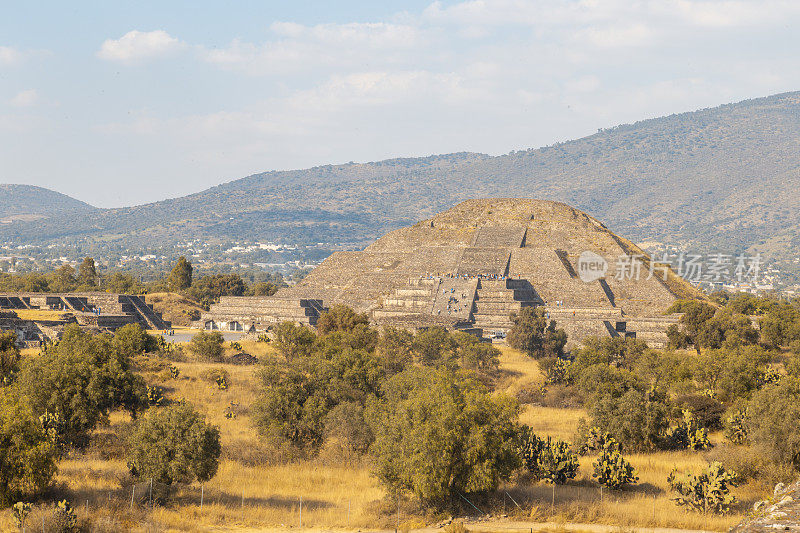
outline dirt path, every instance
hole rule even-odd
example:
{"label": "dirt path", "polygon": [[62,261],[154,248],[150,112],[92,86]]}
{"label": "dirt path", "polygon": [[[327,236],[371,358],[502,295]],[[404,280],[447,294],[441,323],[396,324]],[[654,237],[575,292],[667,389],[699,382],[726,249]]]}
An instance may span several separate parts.
{"label": "dirt path", "polygon": [[[530,522],[501,519],[495,520],[472,521],[467,519],[463,523],[469,532],[496,533],[502,532],[513,533],[542,532],[606,533],[709,533],[709,530],[693,530],[669,528],[651,528],[598,524],[565,523],[549,522]],[[312,533],[340,533],[353,530],[326,528],[279,528],[251,529],[232,529],[221,527],[209,529],[209,531],[220,532],[257,533],[276,533],[306,531]],[[444,528],[430,527],[410,530],[409,533],[439,533]],[[359,529],[361,533],[373,532],[378,533],[395,533],[394,529],[377,530]]]}

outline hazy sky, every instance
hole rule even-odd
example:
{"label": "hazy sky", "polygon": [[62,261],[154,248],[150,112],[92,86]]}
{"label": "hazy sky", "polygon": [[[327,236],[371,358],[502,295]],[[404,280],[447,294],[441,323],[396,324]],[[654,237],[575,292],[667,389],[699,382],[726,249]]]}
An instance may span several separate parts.
{"label": "hazy sky", "polygon": [[54,189],[101,207],[120,206],[179,196],[260,171],[461,151],[498,154],[584,136],[602,127],[800,88],[800,1],[792,0],[608,0],[363,1],[115,1],[76,2],[3,2],[0,20],[0,183],[30,183]]}

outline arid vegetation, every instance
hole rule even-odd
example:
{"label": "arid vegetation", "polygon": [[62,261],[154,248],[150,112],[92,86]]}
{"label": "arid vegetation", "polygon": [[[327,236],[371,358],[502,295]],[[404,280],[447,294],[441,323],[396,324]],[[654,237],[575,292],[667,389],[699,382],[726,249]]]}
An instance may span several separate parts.
{"label": "arid vegetation", "polygon": [[[372,328],[363,317],[344,307],[331,309],[318,332],[283,323],[269,342],[244,339],[234,344],[202,333],[189,345],[163,345],[133,325],[112,336],[94,336],[75,330],[41,354],[20,356],[11,343],[2,344],[4,383],[0,438],[22,434],[0,467],[4,505],[22,502],[27,519],[54,524],[68,516],[79,529],[129,530],[153,524],[180,530],[299,525],[301,498],[304,526],[393,527],[399,510],[402,528],[418,527],[451,513],[504,512],[520,520],[592,522],[624,526],[659,526],[722,530],[737,522],[753,503],[768,494],[773,483],[796,475],[799,437],[789,415],[798,408],[797,355],[781,341],[743,334],[737,317],[754,309],[775,329],[789,331],[795,315],[782,304],[760,299],[741,309],[742,298],[724,299],[693,326],[699,331],[718,327],[717,314],[734,314],[719,346],[657,351],[634,339],[590,339],[578,349],[525,352],[478,342],[475,337],[432,328],[414,335],[402,330]],[[517,323],[533,347],[558,330],[532,316]],[[2,528],[13,528],[12,511],[2,513]],[[689,336],[691,312],[680,332]],[[704,483],[714,483],[715,492],[698,489]],[[161,399],[155,402],[149,392],[157,389]],[[55,505],[65,499],[69,509]]]}

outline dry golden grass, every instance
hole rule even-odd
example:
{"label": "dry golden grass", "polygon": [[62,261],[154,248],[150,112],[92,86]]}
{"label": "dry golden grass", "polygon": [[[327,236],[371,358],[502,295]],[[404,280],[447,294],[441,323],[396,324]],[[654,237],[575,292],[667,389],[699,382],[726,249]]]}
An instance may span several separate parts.
{"label": "dry golden grass", "polygon": [[583,409],[562,409],[529,405],[524,405],[520,415],[520,422],[529,425],[537,435],[545,437],[547,436],[564,440],[571,441],[576,433],[579,420],[588,416]]}
{"label": "dry golden grass", "polygon": [[[273,527],[296,527],[299,523],[299,501],[303,498],[303,526],[317,528],[377,528],[394,526],[394,519],[377,511],[384,493],[366,465],[336,466],[309,460],[298,460],[285,464],[275,463],[273,452],[258,436],[250,422],[249,412],[258,393],[257,367],[203,362],[176,362],[180,372],[178,380],[147,372],[146,381],[164,386],[167,399],[187,399],[221,430],[223,455],[217,475],[203,486],[203,507],[200,511],[200,485],[178,488],[169,503],[149,513],[138,503],[130,509],[130,480],[124,459],[104,460],[92,455],[61,460],[57,482],[62,488],[58,496],[70,499],[82,514],[86,500],[94,520],[113,520],[123,530],[147,530],[141,526],[151,520],[167,531],[207,531],[256,530]],[[606,492],[600,502],[600,490],[591,476],[593,456],[582,457],[578,479],[556,489],[555,507],[551,507],[552,486],[518,479],[503,486],[524,509],[515,515],[519,520],[607,524],[622,527],[668,527],[723,531],[742,519],[741,512],[764,494],[765,487],[753,483],[734,490],[742,504],[734,514],[722,517],[701,514],[677,507],[670,499],[666,479],[671,469],[701,468],[705,463],[701,453],[680,452],[629,455],[641,481],[629,490]],[[520,420],[532,427],[537,434],[572,440],[580,418],[587,416],[583,410],[524,406]],[[522,383],[542,380],[537,362],[518,352],[502,345],[501,367],[508,381],[502,384],[511,391]],[[271,344],[242,340],[243,350],[261,358],[273,352]],[[223,369],[229,373],[228,388],[221,390],[203,375],[209,371]],[[121,429],[130,419],[123,413],[113,413],[110,430]],[[402,520],[406,528],[424,523],[422,516],[405,513]],[[495,513],[503,508],[500,494],[483,506]],[[0,530],[11,530],[10,513],[0,513]],[[227,411],[236,413],[236,418],[226,418]],[[720,435],[712,435],[712,440],[719,441]]]}
{"label": "dry golden grass", "polygon": [[744,514],[755,501],[764,497],[763,487],[756,485],[746,485],[734,489],[734,493],[741,502],[731,514],[723,516],[699,513],[677,506],[670,498],[669,487],[666,480],[673,467],[681,471],[701,468],[706,464],[701,454],[685,451],[626,455],[636,469],[639,479],[637,484],[620,491],[603,491],[601,501],[601,491],[592,477],[594,456],[580,457],[580,470],[577,478],[569,484],[555,487],[555,507],[552,507],[553,486],[546,484],[508,483],[505,488],[526,510],[522,515],[538,521],[559,521],[581,523],[597,523],[627,527],[656,527],[724,531],[743,519]]}
{"label": "dry golden grass", "polygon": [[19,319],[25,320],[48,321],[56,321],[61,320],[65,317],[65,312],[46,309],[42,310],[38,309],[19,309],[13,311]]}

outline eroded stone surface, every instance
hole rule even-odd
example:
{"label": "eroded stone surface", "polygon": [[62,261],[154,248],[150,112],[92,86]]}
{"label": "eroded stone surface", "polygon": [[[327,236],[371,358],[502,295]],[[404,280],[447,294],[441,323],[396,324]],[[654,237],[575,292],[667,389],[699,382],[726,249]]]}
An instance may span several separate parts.
{"label": "eroded stone surface", "polygon": [[769,500],[755,503],[753,513],[741,523],[730,531],[738,533],[752,533],[786,531],[800,531],[800,480],[788,486],[779,483],[775,489],[773,497]]}

